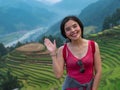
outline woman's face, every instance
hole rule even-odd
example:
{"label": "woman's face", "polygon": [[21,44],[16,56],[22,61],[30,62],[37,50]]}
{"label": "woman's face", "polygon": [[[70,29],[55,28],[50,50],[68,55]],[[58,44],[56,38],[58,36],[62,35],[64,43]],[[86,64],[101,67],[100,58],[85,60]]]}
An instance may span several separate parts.
{"label": "woman's face", "polygon": [[80,38],[81,36],[81,29],[79,25],[76,21],[72,20],[69,20],[65,25],[64,29],[65,31],[66,37],[70,39],[71,40],[76,40]]}

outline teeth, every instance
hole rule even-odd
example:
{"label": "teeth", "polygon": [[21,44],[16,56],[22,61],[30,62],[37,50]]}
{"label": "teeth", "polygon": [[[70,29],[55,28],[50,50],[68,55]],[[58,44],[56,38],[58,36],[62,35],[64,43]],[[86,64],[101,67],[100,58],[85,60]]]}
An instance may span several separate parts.
{"label": "teeth", "polygon": [[72,34],[71,36],[76,36],[78,34],[74,33],[76,34]]}

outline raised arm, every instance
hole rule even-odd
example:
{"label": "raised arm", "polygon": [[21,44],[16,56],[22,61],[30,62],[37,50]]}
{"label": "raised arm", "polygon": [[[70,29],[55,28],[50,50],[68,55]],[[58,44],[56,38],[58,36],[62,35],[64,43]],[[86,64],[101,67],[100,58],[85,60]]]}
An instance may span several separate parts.
{"label": "raised arm", "polygon": [[55,39],[53,43],[48,39],[46,38],[44,41],[44,43],[48,50],[52,59],[52,64],[54,73],[56,77],[56,78],[60,78],[63,74],[64,68],[64,61],[62,52],[63,46],[57,49],[56,46],[56,44]]}

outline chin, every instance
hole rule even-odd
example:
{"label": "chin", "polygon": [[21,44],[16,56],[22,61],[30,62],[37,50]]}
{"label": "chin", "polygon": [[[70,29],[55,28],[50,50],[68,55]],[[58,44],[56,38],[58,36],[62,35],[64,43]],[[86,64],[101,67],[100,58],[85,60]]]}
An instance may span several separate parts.
{"label": "chin", "polygon": [[81,38],[71,38],[71,40],[79,40]]}

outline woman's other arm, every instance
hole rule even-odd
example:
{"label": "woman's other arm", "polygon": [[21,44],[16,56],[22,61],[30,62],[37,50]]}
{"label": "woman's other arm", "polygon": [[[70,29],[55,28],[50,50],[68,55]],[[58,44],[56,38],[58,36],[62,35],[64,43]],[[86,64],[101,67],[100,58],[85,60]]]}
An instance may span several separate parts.
{"label": "woman's other arm", "polygon": [[93,85],[92,90],[97,90],[99,85],[102,71],[101,60],[100,54],[99,47],[97,43],[95,43],[95,48],[94,61],[95,75]]}

